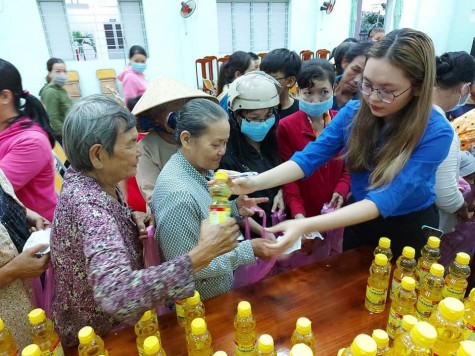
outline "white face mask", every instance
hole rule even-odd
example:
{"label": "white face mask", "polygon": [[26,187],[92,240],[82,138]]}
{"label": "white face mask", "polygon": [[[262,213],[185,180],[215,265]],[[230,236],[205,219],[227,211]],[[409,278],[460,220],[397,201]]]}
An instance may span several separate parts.
{"label": "white face mask", "polygon": [[68,76],[64,74],[65,75],[61,74],[60,75],[56,75],[51,78],[52,83],[60,86],[64,86],[64,85],[68,80]]}

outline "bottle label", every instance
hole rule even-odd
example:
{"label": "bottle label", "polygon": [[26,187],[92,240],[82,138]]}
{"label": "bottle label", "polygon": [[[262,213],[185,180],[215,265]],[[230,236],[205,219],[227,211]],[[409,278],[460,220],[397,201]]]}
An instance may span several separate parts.
{"label": "bottle label", "polygon": [[367,285],[366,292],[366,298],[371,304],[376,305],[384,305],[386,302],[387,293],[387,289],[382,289],[374,288],[369,285]]}
{"label": "bottle label", "polygon": [[249,346],[239,345],[237,341],[235,340],[236,347],[235,351],[235,355],[237,356],[241,356],[254,355],[256,350],[256,348],[255,344]]}
{"label": "bottle label", "polygon": [[448,286],[446,282],[442,291],[442,294],[444,298],[448,297],[452,297],[458,299],[462,301],[465,294],[466,288],[461,288],[463,289],[457,288],[456,288],[452,285],[453,286]]}
{"label": "bottle label", "polygon": [[209,223],[213,225],[218,224],[225,221],[230,217],[230,213],[229,210],[224,207],[210,207],[209,212]]}
{"label": "bottle label", "polygon": [[395,335],[395,331],[398,330],[401,324],[403,316],[395,311],[393,308],[391,308],[388,320],[387,333],[393,340]]}
{"label": "bottle label", "polygon": [[391,289],[391,294],[394,294],[396,290],[400,285],[401,281],[401,279],[395,276],[393,276],[392,284]]}
{"label": "bottle label", "polygon": [[439,301],[431,300],[421,295],[420,294],[416,305],[416,309],[419,315],[420,315],[424,318],[428,319],[439,303]]}
{"label": "bottle label", "polygon": [[465,340],[468,340],[475,341],[475,327],[471,324],[467,322],[466,324],[465,322],[465,330],[464,334]]}
{"label": "bottle label", "polygon": [[425,266],[421,266],[421,267],[417,269],[417,274],[416,272],[417,278],[417,283],[418,281],[421,285],[427,275],[430,271],[430,269]]}
{"label": "bottle label", "polygon": [[178,300],[174,302],[176,303],[175,304],[176,312],[178,320],[181,326],[184,326],[185,319],[184,306],[183,308],[184,301]]}
{"label": "bottle label", "polygon": [[48,351],[50,351],[44,355],[52,356],[64,356],[64,351],[60,342],[60,339],[58,338],[57,342],[53,345],[51,347]]}

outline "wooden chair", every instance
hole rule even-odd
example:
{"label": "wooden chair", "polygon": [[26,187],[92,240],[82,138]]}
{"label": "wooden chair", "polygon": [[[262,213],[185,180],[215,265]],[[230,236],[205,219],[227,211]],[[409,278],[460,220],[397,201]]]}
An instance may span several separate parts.
{"label": "wooden chair", "polygon": [[267,55],[267,52],[262,52],[260,53],[259,53],[256,55],[262,59],[263,58]]}
{"label": "wooden chair", "polygon": [[116,79],[116,73],[114,69],[96,69],[96,75],[99,81],[101,92],[103,94],[116,100],[121,106],[125,106],[125,104],[119,93],[117,84]]}
{"label": "wooden chair", "polygon": [[54,159],[55,166],[55,170],[54,185],[56,194],[59,195],[61,191],[62,186],[65,173],[69,164],[67,157],[61,145],[56,140],[54,147],[52,151]]}
{"label": "wooden chair", "polygon": [[217,91],[216,88],[216,84],[215,82],[208,79],[203,78],[203,86],[202,90],[207,93],[211,95],[216,96]]}
{"label": "wooden chair", "polygon": [[325,59],[329,59],[329,58],[331,51],[326,49],[318,49],[315,54],[317,58]]}
{"label": "wooden chair", "polygon": [[314,52],[309,50],[303,50],[300,52],[300,56],[302,60],[302,61],[306,61],[310,59],[314,58]]}
{"label": "wooden chair", "polygon": [[220,70],[222,64],[228,61],[229,61],[229,59],[230,55],[226,55],[217,59],[218,67],[218,74],[217,74],[219,78],[219,74]]}
{"label": "wooden chair", "polygon": [[[205,57],[195,60],[195,68],[196,78],[197,88],[199,89],[203,89],[203,87],[200,87],[200,83],[202,84],[201,80],[204,79],[210,79],[211,74],[213,70],[212,68],[212,64],[213,60],[210,58]],[[198,68],[200,68],[200,75],[198,72]]]}
{"label": "wooden chair", "polygon": [[63,88],[65,89],[71,99],[74,100],[81,98],[81,92],[79,82],[79,76],[77,71],[70,70],[69,72],[68,70],[68,80],[65,84]]}
{"label": "wooden chair", "polygon": [[218,69],[219,71],[217,57],[215,56],[205,56],[204,58],[209,60],[210,61],[210,65],[208,69],[209,73],[209,78],[205,78],[214,82],[217,78],[219,74]]}

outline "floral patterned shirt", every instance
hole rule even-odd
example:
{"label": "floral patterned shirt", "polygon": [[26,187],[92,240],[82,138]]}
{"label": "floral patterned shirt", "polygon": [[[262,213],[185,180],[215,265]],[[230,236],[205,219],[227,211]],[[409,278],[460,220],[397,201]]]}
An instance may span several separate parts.
{"label": "floral patterned shirt", "polygon": [[[158,177],[152,197],[152,209],[154,213],[157,225],[156,236],[159,242],[161,252],[165,260],[170,260],[189,251],[198,244],[201,221],[208,218],[209,205],[213,202],[208,190],[207,178],[212,178],[213,171],[206,172],[206,177],[198,172],[188,161],[179,150],[170,159]],[[233,272],[238,266],[255,262],[255,258],[250,241],[242,241],[234,250],[213,259],[209,265],[195,274],[196,288],[200,293],[202,299],[210,298],[231,290],[233,281]],[[236,202],[231,202],[233,216],[238,216]]]}
{"label": "floral patterned shirt", "polygon": [[84,326],[89,325],[100,335],[104,336],[123,321],[132,325],[139,319],[143,312],[164,303],[170,299],[182,299],[192,295],[195,287],[190,256],[182,255],[173,260],[154,267],[143,269],[142,246],[130,209],[125,205],[118,189],[119,202],[111,196],[93,179],[70,168],[66,173],[60,198],[55,213],[51,238],[51,254],[55,277],[55,294],[52,305],[53,318],[63,343],[66,347],[77,344],[77,333]]}

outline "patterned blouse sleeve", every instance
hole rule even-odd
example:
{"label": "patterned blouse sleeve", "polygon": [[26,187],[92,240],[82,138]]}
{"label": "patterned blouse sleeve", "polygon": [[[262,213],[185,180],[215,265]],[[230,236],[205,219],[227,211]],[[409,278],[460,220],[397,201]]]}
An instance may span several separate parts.
{"label": "patterned blouse sleeve", "polygon": [[[185,192],[172,192],[167,194],[164,203],[159,205],[159,212],[155,217],[157,222],[158,236],[161,250],[166,260],[170,260],[180,255],[187,253],[197,245],[200,235],[201,217],[199,205],[189,193]],[[230,270],[236,269],[239,265],[248,264],[254,262],[255,258],[252,247],[249,241],[244,241],[237,246],[234,250],[213,259],[207,267],[196,273],[196,278],[201,279],[210,278],[228,274]],[[156,208],[152,209],[156,212]],[[154,203],[155,207],[158,205]]]}
{"label": "patterned blouse sleeve", "polygon": [[111,214],[101,207],[89,207],[80,213],[91,218],[84,219],[79,227],[83,239],[88,282],[92,286],[95,299],[106,312],[130,324],[134,323],[139,319],[143,312],[164,303],[167,299],[182,299],[192,295],[195,287],[191,262],[188,256],[180,256],[173,260],[148,269],[132,270],[129,263],[123,238],[120,231]]}

